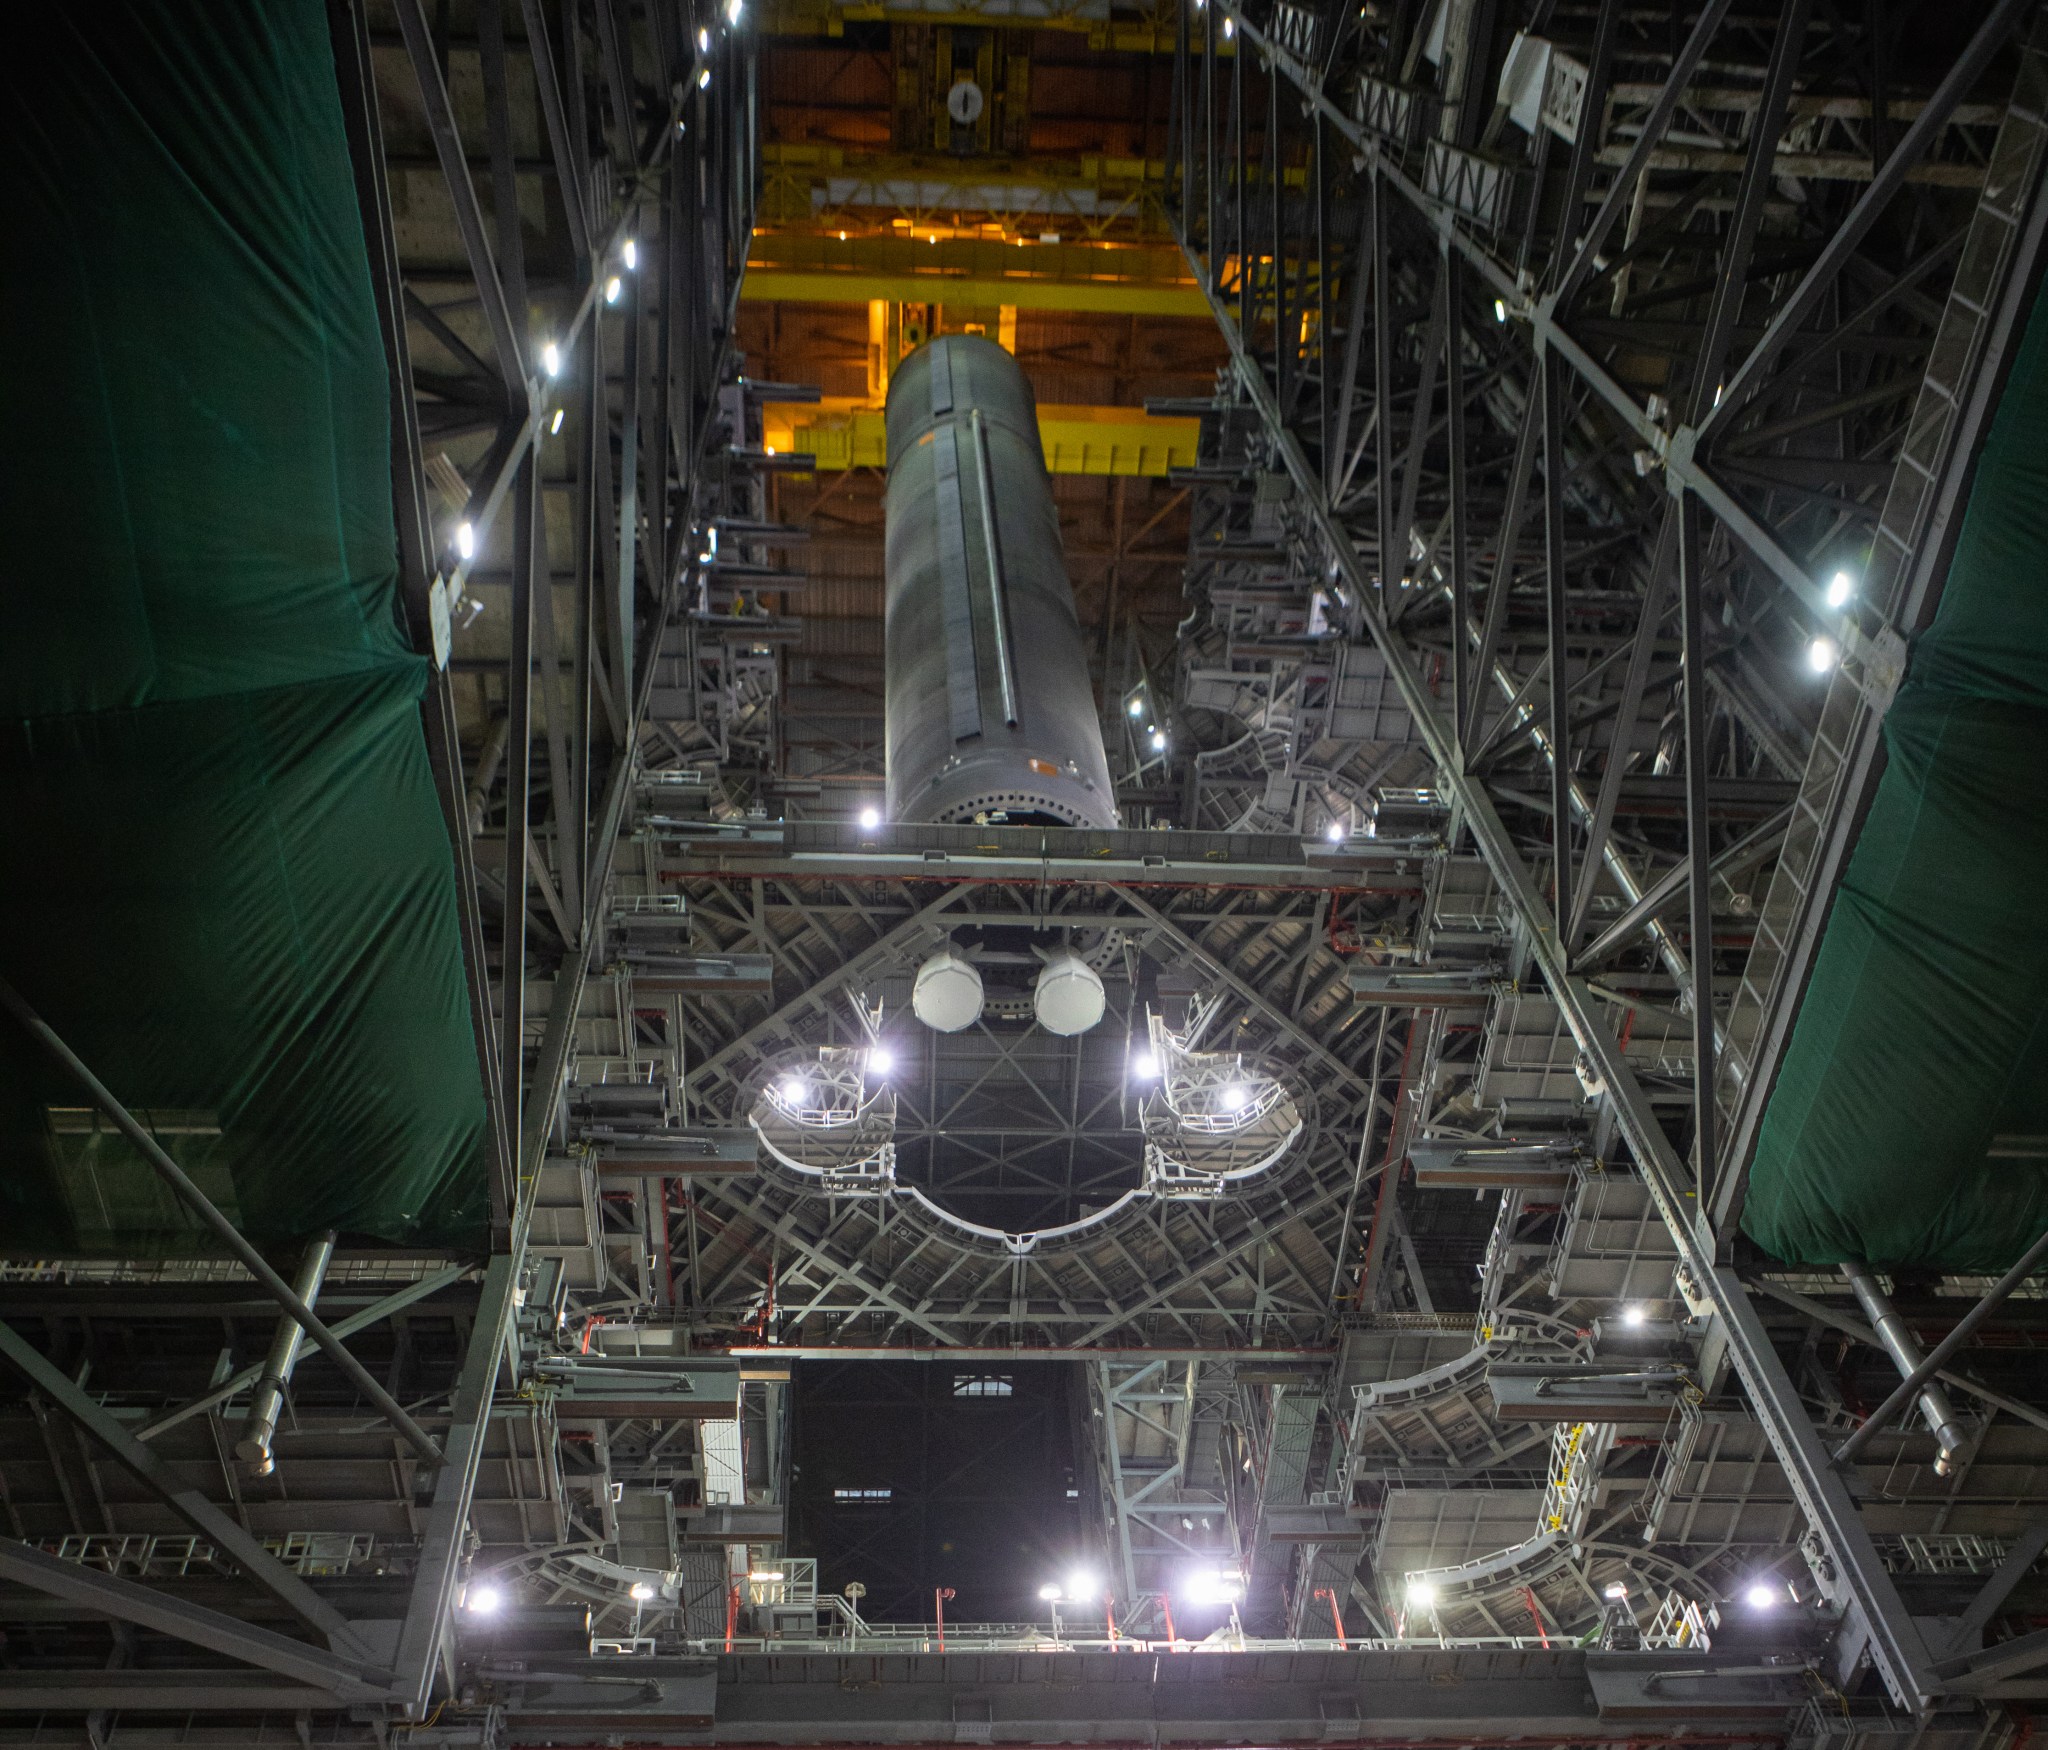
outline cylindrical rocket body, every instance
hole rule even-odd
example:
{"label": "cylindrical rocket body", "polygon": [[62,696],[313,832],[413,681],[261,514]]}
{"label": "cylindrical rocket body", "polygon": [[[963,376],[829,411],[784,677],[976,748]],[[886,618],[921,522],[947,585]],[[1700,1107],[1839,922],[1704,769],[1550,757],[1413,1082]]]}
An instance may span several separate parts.
{"label": "cylindrical rocket body", "polygon": [[890,818],[915,822],[958,822],[998,813],[1014,821],[1110,827],[1116,824],[1113,790],[1029,386],[1010,354],[979,336],[944,336],[904,359],[891,382],[887,404],[886,631],[886,758]]}

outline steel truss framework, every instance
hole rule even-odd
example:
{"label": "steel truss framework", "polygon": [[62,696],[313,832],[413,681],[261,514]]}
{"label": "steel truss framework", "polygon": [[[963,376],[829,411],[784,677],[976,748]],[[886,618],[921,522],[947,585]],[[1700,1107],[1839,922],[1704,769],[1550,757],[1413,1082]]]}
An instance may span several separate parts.
{"label": "steel truss framework", "polygon": [[[314,1370],[295,1387],[284,1496],[257,1498],[231,1468],[216,1409],[249,1382],[212,1364],[221,1319],[259,1351],[276,1311],[246,1283],[36,1286],[3,1305],[35,1412],[0,1422],[15,1535],[60,1548],[0,1553],[12,1641],[48,1653],[0,1702],[146,1738],[141,1710],[255,1712],[420,1721],[462,1667],[493,1699],[417,1727],[419,1745],[620,1729],[753,1742],[1245,1738],[1630,1740],[1875,1740],[1898,1719],[1802,1711],[1813,1679],[1750,1670],[1758,1654],[1582,1653],[1551,1634],[1613,1635],[1599,1580],[1646,1576],[1692,1603],[1750,1561],[1807,1562],[1848,1622],[1813,1668],[1849,1680],[1861,1641],[1908,1710],[2035,1693],[2038,1636],[1973,1650],[2040,1550],[2008,1523],[2045,1496],[2033,1429],[1983,1425],[1956,1480],[1896,1482],[1927,1437],[1884,1432],[1849,1474],[1823,1444],[1853,1412],[1801,1400],[1820,1326],[1868,1343],[1868,1328],[1777,1283],[1769,1325],[1728,1263],[1748,1135],[1863,794],[1904,636],[1921,622],[2040,238],[2041,79],[2028,7],[1988,4],[1930,84],[1901,94],[1894,46],[1805,1],[1665,21],[1619,7],[1195,5],[1163,24],[1176,69],[1164,202],[1232,352],[1185,486],[1193,516],[1181,673],[1143,676],[1202,755],[1140,771],[1122,801],[1218,831],[1104,834],[767,824],[713,808],[693,764],[773,772],[776,618],[752,610],[792,532],[767,526],[756,386],[732,383],[729,339],[755,189],[750,51],[719,14],[611,1],[481,8],[466,40],[414,0],[367,13],[335,0],[336,37],[391,358],[406,594],[421,647],[444,649],[426,719],[462,874],[473,1005],[498,1144],[491,1256],[327,1286],[335,1339],[356,1338],[395,1410]],[[732,1349],[765,1373],[795,1357],[1084,1358],[1103,1554],[1123,1627],[1151,1635],[1186,1563],[1240,1575],[1252,1624],[1316,1637],[1315,1650],[1086,1665],[1077,1709],[996,1633],[961,1663],[770,1649],[775,1619],[740,1625],[746,1543],[676,1553],[677,1423],[635,1418],[609,1443],[516,1394],[504,1360],[568,1313],[627,1367],[663,1365],[638,1342]],[[1595,1477],[1608,1439],[1509,1429],[1473,1383],[1471,1262],[1485,1249],[1480,1315],[1531,1355],[1583,1357],[1582,1325],[1646,1280],[1710,1330],[1650,1461]],[[1201,1049],[1268,1059],[1314,1096],[1305,1146],[1224,1194],[1139,1196],[1142,1135],[1129,1077],[1148,1008]],[[996,1018],[955,1037],[890,1032],[915,966],[948,931],[1012,940],[1054,927],[1100,939],[1118,1006],[1095,1034],[1055,1043]],[[871,1040],[896,1047],[897,1185],[819,1189],[752,1155],[747,1113],[786,1054]],[[1571,1089],[1563,1203],[1505,1194],[1488,1233],[1398,1191],[1412,1136],[1460,1134],[1448,1089],[1494,1077]],[[449,1630],[464,1563],[489,1559],[559,1604],[599,1601],[600,1648],[574,1623],[533,1663]],[[1476,1557],[1526,1554],[1511,1583],[1459,1573],[1425,1632],[1392,1587],[1462,1509]],[[728,1528],[781,1438],[753,1395],[717,1456]],[[1967,1609],[1937,1645],[1894,1576],[1917,1564],[1957,1576]],[[293,1524],[310,1506],[378,1518],[378,1573]],[[605,1092],[662,1108],[642,1158],[600,1135]],[[688,938],[678,991],[635,946],[675,922]],[[1830,608],[1827,573],[1868,543],[1860,599]],[[1825,684],[1793,678],[1816,632],[1841,649]],[[1401,1411],[1353,1412],[1351,1387],[1388,1381]],[[1519,26],[1541,70],[1503,82]],[[2039,1410],[1952,1376],[2020,1424]],[[1531,1504],[1584,1534],[1568,1560]],[[1852,1490],[1888,1492],[1881,1540]],[[1460,938],[1449,970],[1404,957]]]}
{"label": "steel truss framework", "polygon": [[[1469,839],[1500,888],[1527,965],[1563,1018],[1602,1116],[1671,1230],[1684,1295],[1712,1319],[1707,1379],[1732,1365],[1819,1540],[1830,1593],[1849,1605],[1896,1700],[1913,1707],[1984,1687],[1985,1677],[1936,1664],[1728,1258],[1747,1152],[1847,838],[1874,777],[1875,734],[1911,633],[1929,614],[1972,446],[2035,277],[2044,216],[2034,9],[1986,6],[1931,83],[1902,102],[1882,28],[1804,5],[1706,8],[1658,21],[1616,5],[1519,17],[1491,5],[1366,9],[1214,1],[1182,13],[1167,203],[1234,353],[1208,474],[1269,523],[1269,589],[1281,607],[1379,653],[1432,763],[1454,844]],[[1607,997],[1616,981],[1690,1014],[1691,1117],[1675,1139],[1618,1039]],[[1726,863],[1759,840],[1779,846],[1768,884],[1729,885]],[[1857,142],[1834,160],[1805,151],[1824,115]],[[1732,978],[1731,920],[1754,915],[1757,946]],[[1648,771],[1683,774],[1654,810],[1630,786]],[[1851,601],[1828,600],[1837,566],[1861,579]],[[1799,685],[1809,650],[1829,677]]]}
{"label": "steel truss framework", "polygon": [[977,1238],[902,1197],[820,1197],[768,1175],[693,1182],[667,1227],[690,1318],[715,1334],[755,1321],[769,1303],[777,1340],[795,1345],[1241,1348],[1324,1344],[1360,1178],[1360,1154],[1387,1105],[1378,1083],[1399,1042],[1383,1042],[1349,998],[1344,959],[1329,944],[1331,906],[1349,903],[1367,922],[1415,902],[1424,854],[1411,851],[1344,874],[1343,885],[1261,890],[1256,873],[1231,890],[1055,876],[1035,884],[963,874],[942,887],[820,876],[693,877],[678,863],[703,947],[768,954],[781,998],[764,1012],[707,998],[691,1003],[686,1021],[692,1117],[713,1127],[741,1124],[764,1065],[785,1047],[859,1041],[858,999],[907,993],[909,974],[947,929],[1066,926],[1118,932],[1128,953],[1214,981],[1201,1046],[1267,1057],[1316,1089],[1319,1119],[1312,1142],[1226,1196],[1149,1199],[1069,1243],[1032,1242],[1031,1234],[1138,1186],[1140,1139],[1129,1080],[1130,1031],[1111,1022],[1047,1055],[1043,1040],[985,1022],[956,1041],[896,1028],[899,1176],[936,1201],[1011,1230],[1012,1243]]}
{"label": "steel truss framework", "polygon": [[[578,1535],[574,1509],[565,1516],[552,1428],[499,1402],[494,1410],[519,1300],[538,1165],[556,1117],[571,1032],[593,962],[600,963],[612,861],[630,796],[653,667],[707,515],[759,498],[742,461],[731,461],[730,345],[756,182],[752,45],[719,9],[660,4],[495,5],[474,11],[474,35],[451,37],[446,8],[336,0],[329,10],[337,70],[394,394],[390,410],[403,603],[418,648],[436,657],[423,713],[455,860],[472,1017],[491,1111],[492,1252],[443,1267],[352,1257],[329,1272],[326,1306],[358,1298],[330,1333],[253,1254],[233,1269],[73,1271],[74,1288],[42,1288],[0,1328],[6,1361],[28,1384],[42,1452],[8,1448],[10,1530],[50,1538],[54,1524],[121,1535],[58,1555],[8,1542],[4,1576],[38,1601],[9,1600],[10,1663],[0,1713],[84,1714],[92,1738],[167,1709],[211,1718],[264,1709],[395,1722],[424,1717],[453,1674],[450,1609],[473,1535],[507,1507],[493,1534],[517,1545]],[[231,1348],[260,1351],[277,1307],[292,1307],[323,1346],[354,1336],[375,1374],[347,1351],[349,1380],[307,1369],[295,1386],[298,1504],[251,1502],[221,1432],[220,1405],[246,1389],[253,1370],[205,1385],[227,1319]],[[300,1520],[376,1519],[384,1528],[336,1552],[316,1536],[264,1539],[244,1528]],[[145,1552],[165,1526],[183,1521],[196,1551],[167,1569]],[[361,1602],[341,1610],[303,1576],[361,1573]],[[538,243],[519,185],[537,153],[547,170]],[[486,819],[502,819],[502,859],[476,854]],[[95,1100],[124,1118],[117,1094],[87,1083]],[[382,1283],[385,1291],[357,1298],[342,1281]]]}

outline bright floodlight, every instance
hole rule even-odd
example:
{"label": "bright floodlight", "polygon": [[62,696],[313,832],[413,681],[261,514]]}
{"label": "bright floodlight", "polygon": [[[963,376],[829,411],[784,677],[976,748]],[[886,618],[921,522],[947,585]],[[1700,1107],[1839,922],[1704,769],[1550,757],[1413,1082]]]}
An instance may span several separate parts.
{"label": "bright floodlight", "polygon": [[1340,844],[1344,842],[1348,835],[1346,830],[1342,823],[1337,821],[1331,821],[1326,829],[1326,836],[1329,842],[1336,844]]}
{"label": "bright floodlight", "polygon": [[807,1084],[801,1077],[791,1076],[785,1078],[780,1085],[780,1093],[785,1103],[792,1106],[802,1104],[808,1092]]}
{"label": "bright floodlight", "polygon": [[728,24],[736,28],[741,21],[743,14],[743,0],[727,0],[726,13]]}
{"label": "bright floodlight", "polygon": [[464,1601],[465,1608],[472,1613],[486,1615],[495,1613],[502,1606],[503,1594],[497,1586],[486,1583],[472,1584],[467,1590]]}
{"label": "bright floodlight", "polygon": [[459,555],[465,560],[473,558],[476,550],[476,539],[474,525],[466,520],[458,525],[456,532],[456,544]]}
{"label": "bright floodlight", "polygon": [[565,409],[558,407],[553,414],[549,429],[551,435],[559,434],[563,424],[565,415]]}
{"label": "bright floodlight", "polygon": [[1134,1057],[1131,1064],[1131,1072],[1135,1078],[1142,1080],[1150,1080],[1157,1077],[1160,1067],[1156,1055],[1149,1051],[1142,1051]]}
{"label": "bright floodlight", "polygon": [[1438,1594],[1436,1586],[1430,1581],[1418,1578],[1409,1580],[1406,1589],[1406,1600],[1411,1607],[1428,1609],[1437,1602]]}
{"label": "bright floodlight", "polygon": [[637,244],[634,238],[629,237],[624,239],[621,248],[621,259],[625,267],[630,271],[637,269],[638,257]]}
{"label": "bright floodlight", "polygon": [[549,378],[559,377],[562,366],[562,357],[559,346],[551,341],[542,348],[542,364]]}
{"label": "bright floodlight", "polygon": [[605,302],[609,305],[615,305],[619,302],[622,295],[622,281],[620,277],[615,275],[610,277],[607,281],[604,292]]}
{"label": "bright floodlight", "polygon": [[785,1578],[785,1574],[781,1571],[750,1571],[748,1577],[750,1581],[761,1582],[782,1582]]}
{"label": "bright floodlight", "polygon": [[885,1046],[877,1045],[870,1049],[867,1059],[867,1066],[870,1072],[878,1076],[886,1076],[891,1073],[895,1065],[894,1053]]}
{"label": "bright floodlight", "polygon": [[1494,311],[1497,323],[1504,324],[1508,321],[1508,309],[1503,299],[1497,298],[1494,301]]}
{"label": "bright floodlight", "polygon": [[1047,1584],[1039,1589],[1038,1595],[1041,1600],[1049,1602],[1059,1602],[1063,1596],[1062,1589],[1056,1584]]}
{"label": "bright floodlight", "polygon": [[1240,1085],[1229,1085],[1224,1088],[1220,1097],[1220,1102],[1224,1110],[1234,1112],[1242,1110],[1248,1102],[1249,1097],[1248,1090]]}
{"label": "bright floodlight", "polygon": [[708,52],[710,38],[708,28],[700,28],[698,35],[698,46],[700,52]]}
{"label": "bright floodlight", "polygon": [[1846,606],[1854,594],[1854,582],[1847,571],[1838,571],[1830,581],[1826,594],[1826,601],[1829,609],[1840,610]]}
{"label": "bright floodlight", "polygon": [[1090,1600],[1099,1594],[1099,1587],[1094,1577],[1085,1573],[1077,1573],[1070,1576],[1065,1588],[1066,1594],[1078,1600]]}
{"label": "bright floodlight", "polygon": [[644,1602],[653,1598],[655,1594],[654,1588],[643,1582],[634,1582],[629,1589],[629,1597],[638,1602]]}
{"label": "bright floodlight", "polygon": [[1641,1306],[1628,1306],[1622,1314],[1623,1323],[1628,1326],[1634,1327],[1644,1324],[1647,1314]]}
{"label": "bright floodlight", "polygon": [[1129,702],[1127,709],[1128,715],[1134,718],[1140,717],[1143,713],[1143,698],[1134,696]]}
{"label": "bright floodlight", "polygon": [[711,81],[711,70],[707,67],[700,71],[697,83],[700,90],[708,87]]}
{"label": "bright floodlight", "polygon": [[1150,745],[1154,751],[1164,751],[1167,745],[1167,738],[1164,732],[1155,730],[1150,737]]}
{"label": "bright floodlight", "polygon": [[1765,1582],[1759,1582],[1750,1586],[1745,1593],[1745,1600],[1752,1609],[1763,1611],[1773,1608],[1779,1601],[1779,1593],[1777,1587]]}
{"label": "bright floodlight", "polygon": [[1839,657],[1839,649],[1832,639],[1825,637],[1815,637],[1808,646],[1806,654],[1807,665],[1816,674],[1825,674],[1834,667]]}
{"label": "bright floodlight", "polygon": [[880,812],[874,806],[862,808],[859,815],[859,823],[862,828],[868,830],[875,830],[880,825]]}
{"label": "bright floodlight", "polygon": [[1622,1601],[1628,1597],[1628,1589],[1625,1583],[1618,1580],[1607,1584],[1603,1589],[1603,1596],[1610,1601]]}
{"label": "bright floodlight", "polygon": [[1223,34],[1226,39],[1233,37],[1235,28],[1234,21],[1231,17],[1226,17],[1223,26]]}
{"label": "bright floodlight", "polygon": [[1240,1595],[1240,1587],[1234,1578],[1215,1570],[1202,1570],[1191,1575],[1188,1584],[1189,1601],[1200,1606],[1235,1603]]}

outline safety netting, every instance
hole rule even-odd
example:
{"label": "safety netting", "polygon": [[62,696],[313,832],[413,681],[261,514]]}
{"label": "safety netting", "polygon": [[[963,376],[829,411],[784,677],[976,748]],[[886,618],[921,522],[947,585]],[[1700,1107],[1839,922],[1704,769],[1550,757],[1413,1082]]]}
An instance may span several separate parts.
{"label": "safety netting", "polygon": [[[460,953],[452,858],[419,712],[429,670],[400,625],[388,425],[390,392],[324,6],[317,0],[133,0],[42,11],[0,59],[9,269],[0,283],[9,364],[0,375],[0,783],[0,969],[252,1237],[279,1242],[325,1228],[397,1245],[466,1245],[480,1238],[485,1207],[483,1090]],[[64,1071],[0,1018],[0,1250],[155,1255],[194,1247],[193,1223]]]}
{"label": "safety netting", "polygon": [[1827,922],[1809,982],[1760,1130],[1742,1225],[1770,1253],[1790,1263],[1831,1264],[1851,1259],[1961,1271],[2005,1268],[2048,1226],[2048,297],[2036,304],[1977,465],[1964,519],[1934,620],[1912,649],[1907,675],[1882,724],[1887,762]]}

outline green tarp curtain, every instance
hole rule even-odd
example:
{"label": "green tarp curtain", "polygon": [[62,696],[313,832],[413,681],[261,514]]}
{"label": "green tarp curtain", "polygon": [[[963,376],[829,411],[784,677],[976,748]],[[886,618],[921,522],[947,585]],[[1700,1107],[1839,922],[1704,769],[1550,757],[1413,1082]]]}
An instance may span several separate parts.
{"label": "green tarp curtain", "polygon": [[2048,851],[2048,299],[2036,304],[1981,456],[1935,620],[1913,649],[1907,676],[1883,723],[1887,764],[1834,904],[1759,1137],[1742,1225],[1765,1249],[1786,1262],[1827,1265],[1850,1259],[1974,1272],[2007,1267],[2048,1224]]}
{"label": "green tarp curtain", "polygon": [[[43,11],[0,58],[9,269],[1,286],[8,365],[0,375],[0,775],[8,803],[0,845],[0,969],[255,1237],[278,1242],[328,1226],[396,1244],[468,1244],[480,1237],[484,1205],[482,1086],[464,987],[449,849],[418,710],[428,673],[399,624],[386,374],[324,8],[319,0],[134,0]],[[0,1249],[145,1253],[189,1246],[192,1226],[128,1147],[85,1113],[82,1093],[9,1023],[0,1020]]]}

